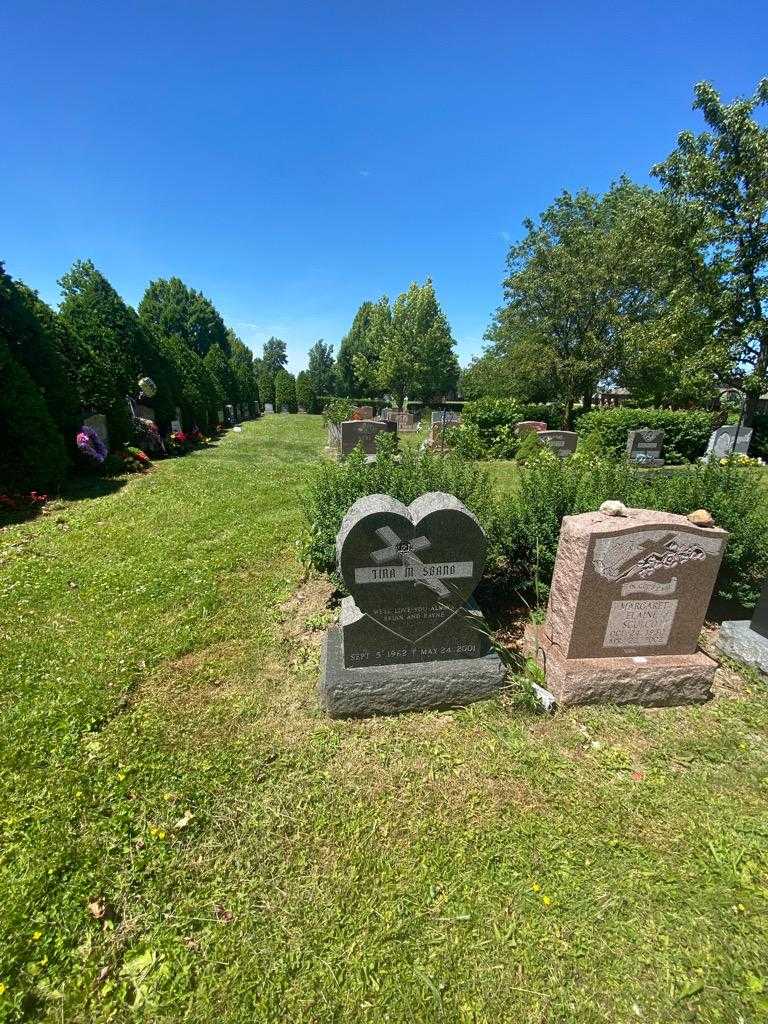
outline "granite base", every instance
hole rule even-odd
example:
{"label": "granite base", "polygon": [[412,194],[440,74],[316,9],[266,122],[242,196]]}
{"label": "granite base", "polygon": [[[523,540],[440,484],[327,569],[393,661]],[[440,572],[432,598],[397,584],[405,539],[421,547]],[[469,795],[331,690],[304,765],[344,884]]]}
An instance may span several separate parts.
{"label": "granite base", "polygon": [[646,657],[565,658],[546,636],[544,627],[535,628],[528,626],[525,632],[526,651],[534,657],[545,673],[547,691],[559,707],[588,704],[632,704],[661,707],[703,703],[709,700],[717,663],[702,652],[685,655],[650,655]]}
{"label": "granite base", "polygon": [[418,710],[448,708],[462,706],[497,695],[504,685],[505,668],[495,651],[479,658],[376,666],[348,669],[344,667],[342,628],[335,624],[327,631],[322,651],[318,691],[321,703],[332,718],[359,718]]}
{"label": "granite base", "polygon": [[751,629],[750,620],[732,620],[723,622],[717,640],[717,645],[724,654],[755,669],[768,676],[768,640]]}

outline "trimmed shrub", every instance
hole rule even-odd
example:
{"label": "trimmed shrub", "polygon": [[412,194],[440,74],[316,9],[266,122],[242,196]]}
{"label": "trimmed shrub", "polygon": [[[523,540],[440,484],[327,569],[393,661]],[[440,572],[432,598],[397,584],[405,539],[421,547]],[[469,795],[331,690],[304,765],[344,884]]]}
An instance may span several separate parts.
{"label": "trimmed shrub", "polygon": [[27,370],[41,394],[52,420],[61,434],[67,448],[72,448],[75,435],[82,421],[74,375],[70,377],[62,349],[67,347],[66,330],[54,312],[28,287],[8,277],[0,262],[0,337],[6,341],[11,357]]}
{"label": "trimmed shrub", "polygon": [[352,400],[345,398],[334,398],[329,401],[328,405],[324,408],[323,413],[324,422],[338,425],[345,421],[349,420],[357,406]]}
{"label": "trimmed shrub", "polygon": [[[520,439],[515,431],[515,424],[523,420],[543,420],[554,430],[562,424],[563,408],[556,404],[523,404],[511,399],[491,398],[487,397],[464,404],[461,427],[469,428],[464,437],[454,434],[455,442],[468,457],[490,459],[513,459],[519,449]],[[478,452],[474,455],[469,454],[474,450]],[[475,443],[479,437],[479,446]]]}
{"label": "trimmed shrub", "polygon": [[605,499],[620,500],[629,506],[656,509],[684,515],[700,507],[710,510],[717,524],[731,533],[716,590],[721,598],[737,600],[747,606],[754,604],[768,569],[768,491],[763,470],[738,467],[735,463],[698,465],[673,472],[642,472],[630,466],[625,460],[596,456],[586,449],[563,461],[543,446],[536,446],[521,469],[517,486],[501,500],[497,517],[502,560],[496,571],[497,582],[542,605],[546,599],[554,565],[562,516],[596,510]]}
{"label": "trimmed shrub", "polygon": [[692,462],[704,454],[709,437],[714,428],[715,418],[712,413],[703,411],[677,411],[661,409],[617,407],[585,413],[578,419],[578,431],[580,438],[592,437],[607,454],[622,456],[626,453],[627,432],[645,427],[665,430],[664,457],[668,463]]}
{"label": "trimmed shrub", "polygon": [[[495,510],[490,481],[485,470],[453,455],[443,458],[435,458],[409,447],[404,449],[399,461],[395,460],[394,437],[382,433],[377,445],[377,461],[367,465],[360,448],[341,462],[323,462],[303,500],[304,528],[302,538],[302,557],[306,564],[320,571],[334,572],[336,563],[336,537],[343,518],[350,506],[358,499],[369,494],[389,494],[408,505],[419,495],[432,491],[442,491],[455,495],[477,516],[492,540],[495,536]],[[496,548],[489,555],[489,559],[494,559]]]}
{"label": "trimmed shrub", "polygon": [[280,413],[285,405],[291,413],[297,413],[296,382],[292,374],[283,369],[279,371],[275,378],[275,411]]}
{"label": "trimmed shrub", "polygon": [[308,371],[301,371],[296,380],[296,398],[298,407],[304,408],[307,413],[315,413],[317,410],[317,397],[310,377]]}
{"label": "trimmed shrub", "polygon": [[0,436],[4,440],[0,446],[0,490],[4,493],[23,493],[32,490],[55,491],[62,483],[69,465],[64,442],[49,413],[42,395],[27,370],[12,357],[5,341],[0,337]]}

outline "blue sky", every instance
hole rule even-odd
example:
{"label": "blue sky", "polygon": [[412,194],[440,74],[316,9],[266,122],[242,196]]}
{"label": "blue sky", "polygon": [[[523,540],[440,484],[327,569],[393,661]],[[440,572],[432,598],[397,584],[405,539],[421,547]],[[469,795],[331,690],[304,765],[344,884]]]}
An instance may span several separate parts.
{"label": "blue sky", "polygon": [[348,3],[76,2],[12,2],[3,4],[0,65],[3,112],[0,139],[0,256],[9,272],[58,302],[57,279],[76,258],[92,258],[127,301],[137,304],[149,279],[177,275],[210,296],[226,319],[256,351],[271,333],[287,340],[292,371],[304,368],[306,350],[319,336],[337,345],[362,300],[399,292],[430,275],[458,342],[462,364],[481,349],[484,330],[500,299],[506,249],[525,216],[538,214],[562,188],[604,190],[622,171],[643,182],[651,165],[669,152],[680,129],[701,126],[691,107],[693,83],[707,77],[727,97],[749,93],[767,70],[768,6],[763,2],[550,3]]}

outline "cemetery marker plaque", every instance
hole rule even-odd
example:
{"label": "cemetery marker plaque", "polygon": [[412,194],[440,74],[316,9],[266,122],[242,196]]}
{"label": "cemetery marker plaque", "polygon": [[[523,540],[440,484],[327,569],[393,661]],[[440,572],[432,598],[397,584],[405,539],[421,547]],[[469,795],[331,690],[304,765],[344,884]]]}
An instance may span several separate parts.
{"label": "cemetery marker plaque", "polygon": [[346,514],[337,538],[338,568],[351,595],[343,600],[340,622],[327,633],[321,670],[320,693],[325,706],[333,717],[358,716],[420,708],[465,704],[499,691],[504,668],[491,646],[482,617],[471,597],[483,571],[487,541],[479,522],[456,497],[434,491],[419,498],[408,507],[386,495],[374,495],[358,500]]}
{"label": "cemetery marker plaque", "polygon": [[664,460],[662,456],[662,450],[664,438],[664,431],[647,428],[643,428],[628,432],[627,451],[629,461],[641,467],[658,468],[664,465]]}
{"label": "cemetery marker plaque", "polygon": [[358,445],[362,446],[363,453],[367,456],[372,457],[376,455],[376,439],[380,433],[397,433],[397,425],[395,421],[349,420],[341,423],[340,428],[340,454],[342,458],[350,454]]}
{"label": "cemetery marker plaque", "polygon": [[737,425],[727,425],[719,428],[711,434],[703,460],[704,462],[712,456],[720,458],[726,457],[732,454],[743,454],[747,456],[752,435],[752,428],[741,427],[737,432]]}
{"label": "cemetery marker plaque", "polygon": [[576,433],[570,431],[542,430],[544,431],[537,431],[538,440],[549,447],[561,458],[567,458],[575,452],[578,438]]}

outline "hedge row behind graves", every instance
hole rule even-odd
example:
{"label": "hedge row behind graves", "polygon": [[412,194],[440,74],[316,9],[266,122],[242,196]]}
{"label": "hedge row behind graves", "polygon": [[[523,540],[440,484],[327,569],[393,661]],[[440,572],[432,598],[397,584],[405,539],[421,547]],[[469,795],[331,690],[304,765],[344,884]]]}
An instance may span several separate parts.
{"label": "hedge row behind graves", "polygon": [[[11,278],[0,265],[0,436],[4,439],[0,453],[0,494],[7,499],[34,491],[57,491],[71,467],[83,461],[75,441],[85,420],[96,413],[106,416],[110,447],[122,454],[143,442],[127,398],[139,395],[139,378],[148,377],[156,384],[156,393],[150,401],[160,435],[169,435],[178,410],[186,434],[213,433],[219,423],[219,412],[228,402],[256,410],[258,395],[250,350],[220,322],[223,350],[218,342],[211,344],[204,359],[194,345],[192,328],[187,339],[177,333],[166,333],[125,303],[92,262],[77,262],[61,280],[63,296],[59,311],[52,310],[29,287]],[[178,282],[178,294],[187,294],[213,309],[208,300]]]}
{"label": "hedge row behind graves", "polygon": [[324,462],[318,469],[304,500],[303,558],[307,565],[324,572],[335,571],[335,539],[346,511],[360,496],[386,492],[407,504],[422,493],[441,490],[454,494],[476,515],[489,536],[490,550],[486,565],[486,583],[492,583],[495,594],[536,605],[545,604],[554,565],[561,522],[564,516],[598,509],[603,500],[622,500],[626,505],[687,514],[698,508],[708,508],[717,523],[731,533],[718,584],[719,596],[749,605],[755,602],[768,571],[768,487],[764,486],[762,470],[715,463],[698,464],[676,474],[644,473],[622,459],[585,452],[563,460],[540,445],[520,469],[515,484],[496,491],[486,468],[452,453],[442,459],[407,447],[395,461],[393,437],[385,435],[378,441],[379,459],[368,465],[359,451],[342,462]]}

